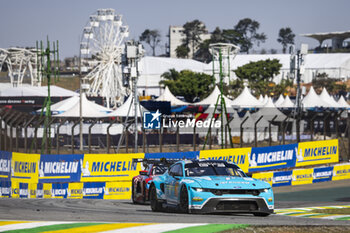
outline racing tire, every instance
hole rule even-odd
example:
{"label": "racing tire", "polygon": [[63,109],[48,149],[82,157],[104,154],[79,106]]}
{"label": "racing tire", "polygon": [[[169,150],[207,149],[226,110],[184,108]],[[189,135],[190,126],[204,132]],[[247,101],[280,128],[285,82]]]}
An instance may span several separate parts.
{"label": "racing tire", "polygon": [[258,212],[260,213],[253,213],[254,216],[265,217],[269,216],[271,214],[269,213],[264,213]]}
{"label": "racing tire", "polygon": [[133,204],[134,204],[138,203],[136,202],[135,191],[134,180],[132,180],[132,196],[131,194]]}
{"label": "racing tire", "polygon": [[146,198],[146,184],[147,183],[143,182],[143,203],[145,204],[147,199]]}
{"label": "racing tire", "polygon": [[153,212],[157,212],[162,211],[163,207],[162,209],[162,203],[158,201],[156,188],[153,184],[150,190],[150,205]]}
{"label": "racing tire", "polygon": [[180,212],[184,213],[188,213],[189,211],[189,205],[188,192],[186,187],[185,185],[181,187],[180,195],[179,208]]}

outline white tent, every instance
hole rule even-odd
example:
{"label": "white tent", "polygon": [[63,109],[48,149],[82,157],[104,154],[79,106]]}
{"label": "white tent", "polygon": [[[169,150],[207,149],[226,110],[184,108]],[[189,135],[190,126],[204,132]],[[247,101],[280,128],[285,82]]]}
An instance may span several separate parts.
{"label": "white tent", "polygon": [[320,98],[321,97],[317,95],[313,87],[311,87],[308,93],[304,98],[302,101],[303,107],[306,108],[311,108],[324,107],[322,108],[332,107],[332,106]]}
{"label": "white tent", "polygon": [[[214,112],[215,106],[214,104],[211,104],[205,111],[204,113],[208,114],[212,114]],[[227,113],[234,113],[235,111],[232,107],[231,105],[226,105],[226,109]],[[219,105],[218,108],[216,111],[216,113],[220,113],[221,110],[219,109],[220,107]]]}
{"label": "white tent", "polygon": [[[129,114],[128,113],[130,107],[129,117],[131,117],[135,116],[135,110],[133,102],[132,103],[133,98],[134,97],[130,96],[128,98],[122,105],[112,112],[107,115],[111,117],[118,116],[125,117]],[[140,117],[142,116],[142,113],[146,111],[146,109],[142,106],[141,106],[137,108],[137,116]],[[141,109],[141,114],[140,112],[140,107]],[[130,106],[131,104],[131,108]]]}
{"label": "white tent", "polygon": [[337,103],[343,108],[348,108],[346,109],[350,108],[350,106],[345,100],[343,96],[341,96],[338,101]]}
{"label": "white tent", "polygon": [[327,88],[323,88],[323,89],[320,95],[319,96],[320,98],[330,106],[334,108],[339,108],[340,106],[329,94],[326,89]]}
{"label": "white tent", "polygon": [[241,94],[236,98],[231,103],[233,107],[247,108],[251,108],[262,107],[263,105],[263,103],[262,103],[251,94],[249,89],[247,88],[249,87],[245,87]]}
{"label": "white tent", "polygon": [[[258,141],[262,141],[269,138],[269,123],[265,117],[262,113],[260,109],[259,111],[251,115],[255,123],[256,122],[259,120],[259,121],[257,124],[257,139]],[[278,127],[273,125],[271,125],[271,129],[272,139],[273,141],[277,141]],[[260,120],[258,119],[262,116],[263,116]],[[254,127],[253,128],[254,130]],[[255,135],[254,136],[255,138]]]}
{"label": "white tent", "polygon": [[[193,104],[195,105],[215,105],[217,101],[218,97],[221,93],[221,92],[217,86],[216,85],[212,93],[207,97],[201,101],[199,102]],[[232,100],[225,96],[223,96],[227,108],[232,105]],[[221,104],[221,98],[218,102],[218,104]]]}
{"label": "white tent", "polygon": [[265,106],[268,101],[269,97],[265,94],[263,101],[263,103]]}
{"label": "white tent", "polygon": [[[19,87],[13,87],[1,90],[0,92],[0,96],[34,96],[47,97],[48,93],[48,87],[46,86],[35,87],[31,86],[23,86]],[[51,84],[50,89],[50,96],[53,97],[64,97],[79,96],[79,94],[75,92],[65,89]]]}
{"label": "white tent", "polygon": [[262,94],[260,94],[258,99],[262,104],[264,101],[264,96],[263,98]]}
{"label": "white tent", "polygon": [[283,103],[284,99],[283,95],[281,93],[280,95],[276,102],[274,103],[276,107],[280,107],[278,106]]}
{"label": "white tent", "polygon": [[245,142],[250,143],[254,141],[254,125],[255,121],[251,115],[249,111],[247,111],[245,115],[241,119],[243,122],[247,117],[247,119],[244,123],[242,127],[243,127],[243,142]]}
{"label": "white tent", "polygon": [[[77,96],[73,96],[71,97],[66,99],[52,105],[51,106],[50,108],[53,115],[59,114],[64,112],[68,110],[73,106],[77,104],[79,100],[79,97]],[[36,112],[41,112],[41,109],[40,109]],[[44,112],[46,112],[46,108],[44,108]]]}
{"label": "white tent", "polygon": [[163,94],[158,97],[155,101],[170,101],[171,106],[178,106],[185,105],[189,105],[189,103],[182,101],[178,99],[172,94],[167,86],[166,86],[164,91]]}
{"label": "white tent", "polygon": [[278,105],[278,108],[292,108],[294,107],[294,103],[290,100],[289,96],[287,95],[282,103]]}
{"label": "white tent", "polygon": [[258,112],[262,115],[264,116],[264,117],[267,121],[271,121],[276,115],[277,117],[273,120],[278,122],[283,121],[286,117],[281,111],[277,109],[272,100],[271,97],[269,97],[267,102],[262,109],[261,107]]}
{"label": "white tent", "polygon": [[[86,96],[84,92],[82,95],[82,116],[85,118],[101,118],[109,116],[107,115],[110,111],[110,109],[104,107],[93,102],[88,100]],[[80,99],[76,104],[66,111],[60,114],[56,115],[53,116],[55,117],[76,117],[74,118],[80,117]]]}

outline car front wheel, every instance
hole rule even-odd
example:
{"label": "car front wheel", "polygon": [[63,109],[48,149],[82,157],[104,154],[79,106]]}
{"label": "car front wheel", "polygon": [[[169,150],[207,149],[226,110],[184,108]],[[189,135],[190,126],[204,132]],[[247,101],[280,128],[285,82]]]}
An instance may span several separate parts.
{"label": "car front wheel", "polygon": [[158,201],[156,188],[153,184],[150,191],[150,203],[152,211],[157,212],[161,211],[162,209],[162,203],[161,203]]}
{"label": "car front wheel", "polygon": [[189,209],[189,205],[188,192],[186,186],[182,186],[180,193],[180,201],[179,208],[182,213],[188,213]]}

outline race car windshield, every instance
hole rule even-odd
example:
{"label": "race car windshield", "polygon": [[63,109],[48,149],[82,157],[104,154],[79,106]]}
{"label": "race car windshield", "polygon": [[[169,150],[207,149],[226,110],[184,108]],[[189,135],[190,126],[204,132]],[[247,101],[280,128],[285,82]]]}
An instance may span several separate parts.
{"label": "race car windshield", "polygon": [[246,177],[245,173],[237,166],[236,165],[223,162],[210,162],[207,161],[203,162],[194,162],[187,164],[185,164],[185,172],[186,176],[192,177],[195,176],[231,176],[242,177]]}
{"label": "race car windshield", "polygon": [[153,175],[160,175],[164,174],[167,169],[167,167],[165,166],[158,166],[160,165],[156,166],[153,168]]}

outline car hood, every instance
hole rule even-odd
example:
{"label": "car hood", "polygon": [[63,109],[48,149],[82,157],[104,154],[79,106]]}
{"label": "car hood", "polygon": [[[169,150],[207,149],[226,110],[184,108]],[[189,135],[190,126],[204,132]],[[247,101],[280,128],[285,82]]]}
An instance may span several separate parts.
{"label": "car hood", "polygon": [[266,182],[251,178],[247,177],[242,178],[242,177],[219,176],[218,176],[203,176],[199,177],[187,177],[183,180],[187,183],[192,183],[193,185],[194,186],[198,184],[203,188],[224,189],[259,189],[270,188],[271,186],[267,183]]}

